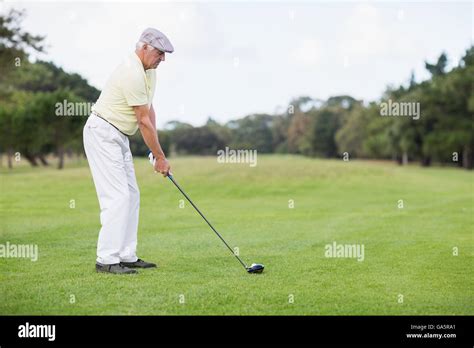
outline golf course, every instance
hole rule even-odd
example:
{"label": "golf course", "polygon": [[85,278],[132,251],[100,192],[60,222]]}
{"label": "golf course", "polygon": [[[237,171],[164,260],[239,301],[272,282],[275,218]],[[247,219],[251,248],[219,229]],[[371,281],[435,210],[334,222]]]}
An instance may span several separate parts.
{"label": "golf course", "polygon": [[[135,158],[135,169],[141,193],[138,256],[159,265],[157,269],[143,270],[133,275],[98,274],[95,270],[97,236],[100,226],[98,201],[86,160],[70,160],[63,171],[51,167],[33,168],[24,163],[11,170],[1,166],[0,227],[0,244],[38,245],[38,260],[15,257],[0,257],[0,314],[9,315],[474,315],[474,172],[448,167],[423,168],[417,165],[399,166],[389,161],[322,160],[290,155],[258,155],[258,165],[218,163],[215,157],[170,157],[174,178],[227,241],[247,264],[260,263],[266,265],[263,274],[248,274],[171,182],[153,171],[146,159]],[[327,257],[327,245],[363,245],[364,257]]]}

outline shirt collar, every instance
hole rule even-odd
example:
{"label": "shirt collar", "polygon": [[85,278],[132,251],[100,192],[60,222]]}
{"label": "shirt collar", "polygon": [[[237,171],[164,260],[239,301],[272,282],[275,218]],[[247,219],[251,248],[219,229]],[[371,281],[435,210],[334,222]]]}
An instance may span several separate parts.
{"label": "shirt collar", "polygon": [[132,61],[133,61],[138,65],[145,71],[145,70],[141,61],[137,54],[134,52],[133,51],[131,55],[134,57],[132,57]]}

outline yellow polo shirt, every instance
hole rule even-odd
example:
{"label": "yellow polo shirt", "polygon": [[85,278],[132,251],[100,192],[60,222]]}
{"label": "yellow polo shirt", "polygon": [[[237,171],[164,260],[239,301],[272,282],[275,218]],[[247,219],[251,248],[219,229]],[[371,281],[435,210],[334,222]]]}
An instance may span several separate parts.
{"label": "yellow polo shirt", "polygon": [[156,84],[156,73],[155,69],[144,70],[143,66],[138,56],[133,52],[116,68],[108,80],[97,101],[91,109],[97,113],[127,135],[132,135],[138,130],[138,123],[134,112],[132,106],[146,105],[151,106]]}

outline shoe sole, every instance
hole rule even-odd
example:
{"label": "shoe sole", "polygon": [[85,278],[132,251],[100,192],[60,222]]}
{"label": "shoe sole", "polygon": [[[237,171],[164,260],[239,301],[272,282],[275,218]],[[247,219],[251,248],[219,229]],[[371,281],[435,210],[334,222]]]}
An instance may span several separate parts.
{"label": "shoe sole", "polygon": [[117,274],[119,275],[128,274],[138,274],[138,271],[132,272],[125,272],[121,273],[113,272],[102,270],[96,269],[96,272],[99,273]]}
{"label": "shoe sole", "polygon": [[136,268],[143,269],[154,268],[158,268],[158,266],[154,265],[156,266],[141,267],[143,266],[129,266],[125,264],[121,264],[124,266],[129,268],[138,269]]}

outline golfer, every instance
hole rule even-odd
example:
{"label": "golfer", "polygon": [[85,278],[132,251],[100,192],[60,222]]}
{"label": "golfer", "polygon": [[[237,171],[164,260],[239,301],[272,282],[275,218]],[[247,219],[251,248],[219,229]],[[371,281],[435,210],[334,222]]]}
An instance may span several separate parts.
{"label": "golfer", "polygon": [[160,145],[156,129],[155,114],[152,103],[156,82],[156,69],[161,61],[165,61],[165,53],[171,53],[175,50],[168,38],[157,29],[149,28],[142,33],[134,51],[112,73],[93,108],[91,114],[84,127],[83,134],[84,146],[99,201],[101,227],[98,238],[96,268],[97,272],[107,272],[117,274],[138,273],[134,268],[156,268],[156,264],[143,261],[137,257],[137,235],[139,216],[140,193],[137,184],[128,136],[133,135],[139,129],[145,142],[156,159],[154,170],[166,176],[170,170],[170,166]]}

